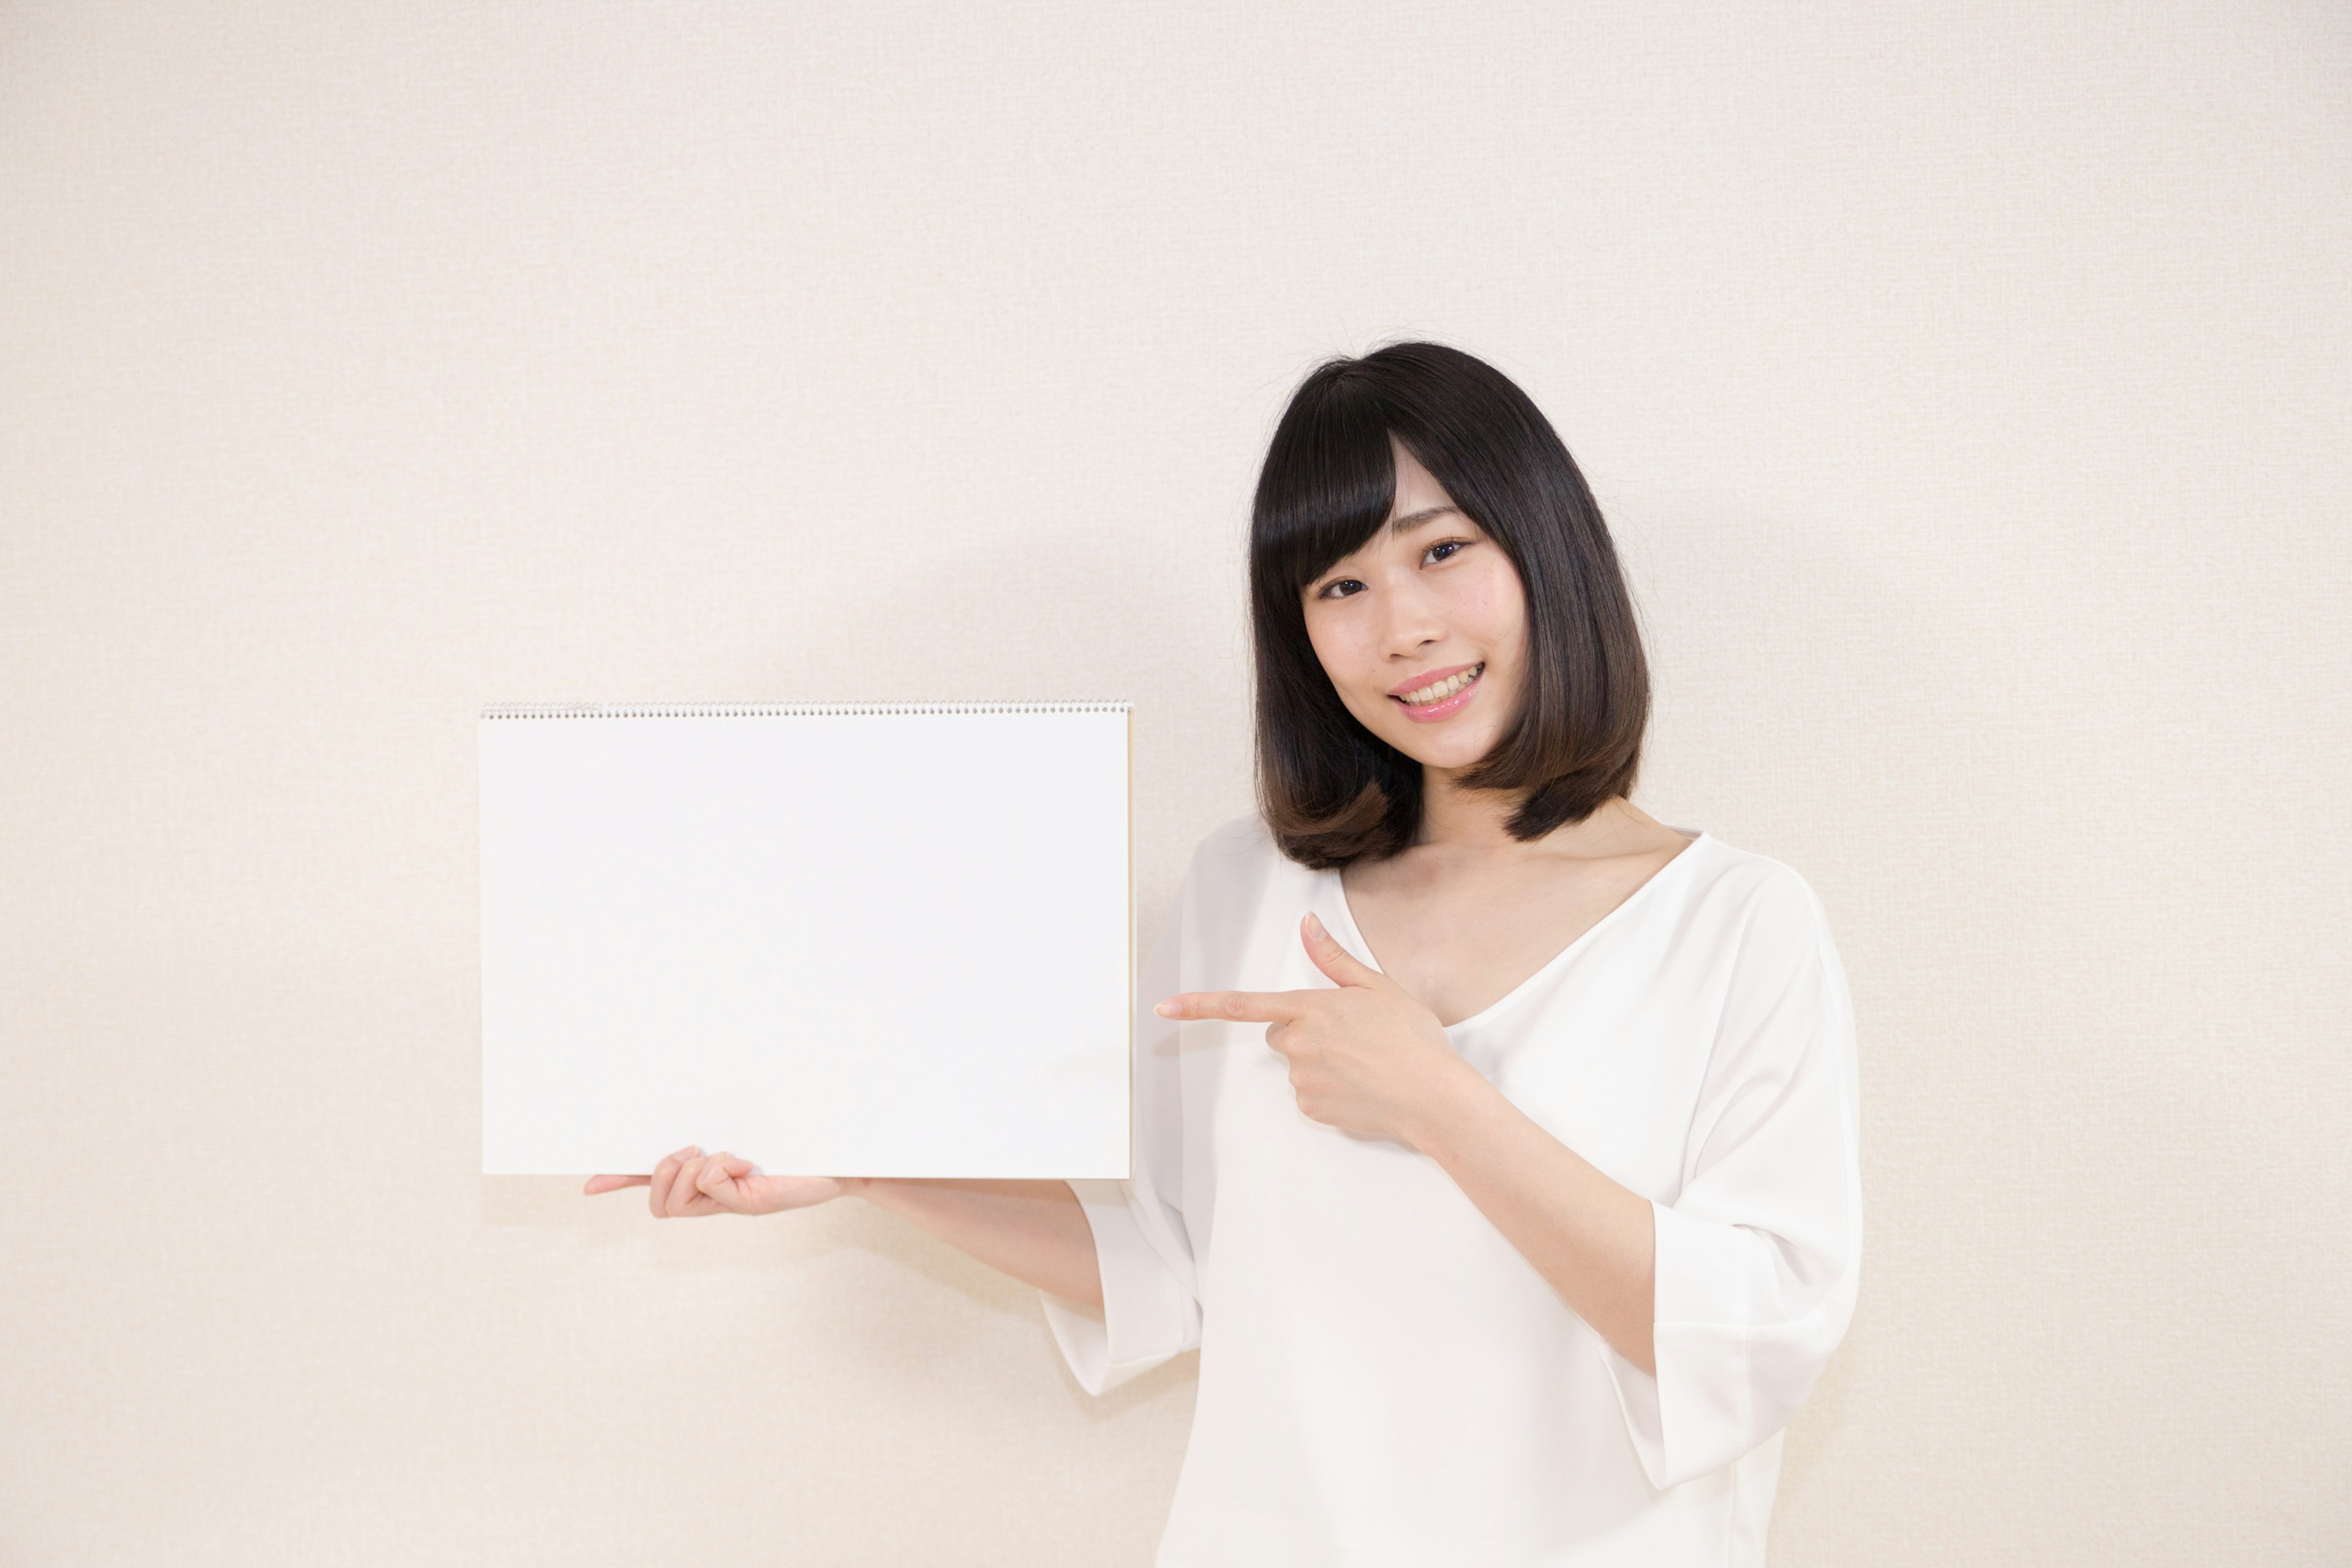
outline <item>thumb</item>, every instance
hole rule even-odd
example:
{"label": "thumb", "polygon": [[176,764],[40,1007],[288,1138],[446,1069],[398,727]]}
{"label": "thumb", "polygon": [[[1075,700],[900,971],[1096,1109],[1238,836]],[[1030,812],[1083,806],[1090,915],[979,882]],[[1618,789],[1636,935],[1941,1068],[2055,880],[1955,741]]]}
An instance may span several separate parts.
{"label": "thumb", "polygon": [[1318,970],[1339,985],[1384,988],[1390,984],[1386,976],[1353,957],[1327,930],[1317,916],[1310,911],[1302,921],[1302,938],[1307,952]]}

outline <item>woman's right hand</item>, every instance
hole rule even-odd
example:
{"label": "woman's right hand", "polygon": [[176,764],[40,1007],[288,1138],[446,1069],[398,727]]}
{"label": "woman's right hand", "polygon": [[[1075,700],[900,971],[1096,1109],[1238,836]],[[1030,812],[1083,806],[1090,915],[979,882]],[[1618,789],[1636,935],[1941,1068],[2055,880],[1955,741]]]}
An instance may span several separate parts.
{"label": "woman's right hand", "polygon": [[856,1179],[798,1175],[769,1175],[758,1173],[752,1163],[722,1152],[705,1156],[698,1146],[690,1145],[662,1160],[651,1175],[598,1174],[588,1180],[583,1194],[593,1195],[641,1184],[648,1185],[650,1208],[655,1217],[698,1217],[727,1212],[747,1215],[763,1215],[823,1204],[859,1185]]}

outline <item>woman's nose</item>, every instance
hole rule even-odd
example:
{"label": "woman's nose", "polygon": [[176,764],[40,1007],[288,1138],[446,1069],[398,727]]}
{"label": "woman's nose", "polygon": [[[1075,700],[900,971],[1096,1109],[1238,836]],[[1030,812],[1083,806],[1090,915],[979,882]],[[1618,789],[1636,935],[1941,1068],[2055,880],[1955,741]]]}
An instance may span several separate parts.
{"label": "woman's nose", "polygon": [[1386,595],[1386,619],[1381,629],[1383,652],[1391,655],[1408,655],[1444,639],[1446,628],[1428,600],[1412,585]]}

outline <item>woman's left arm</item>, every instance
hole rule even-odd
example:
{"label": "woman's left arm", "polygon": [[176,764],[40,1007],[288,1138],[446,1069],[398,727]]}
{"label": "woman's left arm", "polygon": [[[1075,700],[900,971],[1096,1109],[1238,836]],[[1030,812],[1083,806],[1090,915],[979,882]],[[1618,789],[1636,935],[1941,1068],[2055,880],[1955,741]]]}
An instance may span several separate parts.
{"label": "woman's left arm", "polygon": [[1653,1487],[1673,1486],[1737,1459],[1783,1426],[1807,1397],[1851,1321],[1858,1289],[1861,1222],[1854,1041],[1843,971],[1811,890],[1790,873],[1757,888],[1685,1146],[1684,1179],[1671,1205],[1642,1199],[1559,1142],[1454,1053],[1434,1016],[1387,977],[1360,963],[1308,918],[1301,938],[1335,990],[1181,995],[1161,1005],[1167,1016],[1267,1020],[1269,1044],[1286,1057],[1300,1111],[1318,1121],[1403,1143],[1432,1157],[1600,1336],[1634,1446]]}
{"label": "woman's left arm", "polygon": [[1655,1243],[1652,1202],[1604,1174],[1531,1119],[1482,1075],[1454,1056],[1454,1069],[1433,1073],[1433,1084],[1410,1121],[1410,1142],[1447,1172],[1474,1204],[1583,1320],[1632,1363],[1654,1375],[1654,1322]]}
{"label": "woman's left arm", "polygon": [[1199,993],[1171,997],[1158,1008],[1167,1017],[1267,1022],[1267,1042],[1286,1057],[1301,1113],[1349,1131],[1395,1140],[1429,1155],[1584,1321],[1632,1363],[1654,1373],[1654,1236],[1651,1201],[1617,1183],[1545,1131],[1454,1051],[1435,1016],[1388,976],[1358,962],[1310,914],[1302,924],[1302,939],[1312,960],[1339,989],[1279,993]]}

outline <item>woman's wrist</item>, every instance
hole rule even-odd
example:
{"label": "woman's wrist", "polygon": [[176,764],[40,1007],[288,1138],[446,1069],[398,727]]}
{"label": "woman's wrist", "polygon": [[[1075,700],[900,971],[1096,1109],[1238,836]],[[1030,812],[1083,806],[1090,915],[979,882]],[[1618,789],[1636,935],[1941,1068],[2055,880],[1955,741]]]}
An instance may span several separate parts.
{"label": "woman's wrist", "polygon": [[1452,1151],[1463,1145],[1465,1131],[1492,1108],[1491,1102],[1503,1097],[1491,1082],[1460,1057],[1448,1056],[1442,1059],[1416,1106],[1412,1121],[1407,1130],[1408,1142],[1419,1152],[1444,1164]]}

